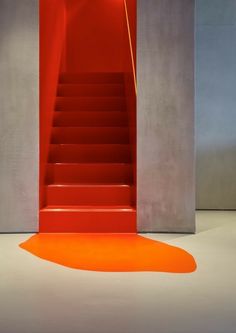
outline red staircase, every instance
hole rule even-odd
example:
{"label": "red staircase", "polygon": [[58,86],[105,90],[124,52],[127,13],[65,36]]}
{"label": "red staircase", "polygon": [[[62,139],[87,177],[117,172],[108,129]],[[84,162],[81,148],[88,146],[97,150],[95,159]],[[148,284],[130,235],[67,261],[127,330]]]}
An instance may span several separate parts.
{"label": "red staircase", "polygon": [[126,110],[126,102],[124,90],[124,77],[122,73],[88,73],[84,74],[62,74],[59,79],[55,108],[49,155],[46,173],[45,207],[40,210],[40,232],[136,232],[136,211],[132,193],[133,175],[133,170],[129,137],[128,114]]}

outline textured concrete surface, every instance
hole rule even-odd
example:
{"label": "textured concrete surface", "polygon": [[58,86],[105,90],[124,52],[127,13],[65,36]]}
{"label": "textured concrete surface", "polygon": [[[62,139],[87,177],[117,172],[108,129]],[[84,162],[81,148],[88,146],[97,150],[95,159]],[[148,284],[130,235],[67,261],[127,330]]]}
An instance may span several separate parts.
{"label": "textured concrete surface", "polygon": [[0,76],[1,80],[0,85],[0,232],[21,231],[33,231],[37,229],[38,189],[38,72],[39,57],[38,52],[38,0],[0,0]]}
{"label": "textured concrete surface", "polygon": [[[192,125],[192,47],[187,47],[192,30],[192,0],[138,0],[138,39],[138,81],[143,83],[139,85],[138,110],[138,130],[139,214],[139,230],[173,230],[173,223],[177,223],[177,230],[193,231],[193,212]],[[0,156],[0,231],[37,231],[38,182],[38,0],[0,0]],[[236,120],[235,104],[236,68],[235,64],[236,48],[235,29],[236,15],[236,0],[196,0],[196,98],[197,186],[197,208],[236,208],[236,136],[235,126]]]}
{"label": "textured concrete surface", "polygon": [[236,255],[235,247],[236,227],[236,212],[199,212],[197,216],[197,235],[170,234],[154,235],[148,235],[148,237],[161,240],[175,246],[179,246],[188,251],[195,257],[198,265],[197,271],[191,274],[172,274],[143,272],[139,273],[111,273],[93,272],[69,269],[40,259],[24,251],[18,247],[19,243],[27,239],[31,235],[0,235],[0,333],[235,333],[236,321],[235,311],[236,305],[236,269],[235,265]]}
{"label": "textured concrete surface", "polygon": [[196,190],[197,208],[204,209],[236,209],[236,60],[236,0],[196,0],[196,105],[196,150],[197,154],[196,167]]}
{"label": "textured concrete surface", "polygon": [[137,53],[138,89],[137,132],[138,176],[138,230],[143,231],[193,232],[195,228],[194,211],[195,206],[194,185],[194,0],[138,0],[138,49]]}

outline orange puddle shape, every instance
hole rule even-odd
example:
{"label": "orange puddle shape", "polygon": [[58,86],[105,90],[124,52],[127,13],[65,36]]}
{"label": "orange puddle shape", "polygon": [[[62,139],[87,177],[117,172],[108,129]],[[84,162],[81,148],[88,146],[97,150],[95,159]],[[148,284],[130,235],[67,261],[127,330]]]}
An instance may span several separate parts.
{"label": "orange puddle shape", "polygon": [[160,272],[183,273],[189,273],[196,270],[196,263],[193,257],[183,249],[166,244],[162,242],[156,241],[134,234],[46,234],[40,233],[33,236],[26,241],[19,245],[23,249],[43,259],[71,268],[84,270],[108,272],[134,272],[147,271]]}

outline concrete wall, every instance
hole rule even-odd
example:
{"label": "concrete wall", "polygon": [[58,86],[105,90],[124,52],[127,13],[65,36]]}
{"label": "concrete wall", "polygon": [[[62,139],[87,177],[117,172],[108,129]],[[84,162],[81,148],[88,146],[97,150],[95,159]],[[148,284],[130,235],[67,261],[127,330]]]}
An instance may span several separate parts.
{"label": "concrete wall", "polygon": [[193,232],[195,228],[194,210],[195,206],[194,183],[194,0],[138,0],[138,49],[137,53],[138,87],[137,133],[138,145],[138,230],[145,231]]}
{"label": "concrete wall", "polygon": [[[138,179],[139,229],[145,231],[155,230],[168,231],[194,231],[193,211],[194,207],[193,152],[193,109],[192,56],[193,0],[138,0],[138,79],[139,83],[138,102]],[[0,75],[1,79],[0,104],[0,231],[37,231],[38,184],[38,0],[0,0]],[[197,208],[236,208],[236,133],[235,129],[236,119],[235,107],[236,103],[236,37],[236,0],[196,0],[196,116],[197,176]]]}
{"label": "concrete wall", "polygon": [[38,191],[38,128],[39,124],[38,119],[38,65],[39,61],[38,50],[38,0],[0,0],[0,120],[0,232],[32,231],[37,229]]}
{"label": "concrete wall", "polygon": [[197,203],[197,208],[204,209],[236,209],[236,0],[196,0],[196,117],[196,137],[197,161],[196,165]]}

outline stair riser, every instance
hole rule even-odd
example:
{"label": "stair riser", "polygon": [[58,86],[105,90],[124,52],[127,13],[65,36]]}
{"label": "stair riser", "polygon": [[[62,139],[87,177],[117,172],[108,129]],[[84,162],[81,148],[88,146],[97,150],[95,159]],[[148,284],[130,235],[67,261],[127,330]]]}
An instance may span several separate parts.
{"label": "stair riser", "polygon": [[57,96],[123,96],[124,94],[124,86],[120,84],[59,84],[57,92]]}
{"label": "stair riser", "polygon": [[130,187],[123,186],[119,187],[97,187],[92,185],[90,186],[79,187],[75,186],[47,186],[47,205],[98,205],[131,205],[131,192]]}
{"label": "stair riser", "polygon": [[54,126],[76,126],[95,127],[100,126],[104,127],[108,126],[115,127],[119,127],[128,126],[128,120],[126,112],[115,112],[117,111],[109,112],[68,112],[70,111],[64,112],[58,112],[60,111],[54,113],[54,123],[53,121]]}
{"label": "stair riser", "polygon": [[61,164],[49,164],[47,168],[48,172],[47,179],[47,183],[51,183],[60,184],[67,183],[102,184],[117,183],[124,184],[128,184],[132,183],[132,172],[131,165],[95,164],[82,164],[78,165],[68,164],[65,165]]}
{"label": "stair riser", "polygon": [[129,233],[136,232],[136,212],[127,212],[123,211],[119,212],[78,212],[74,211],[68,212],[62,212],[56,211],[52,212],[42,211],[40,213],[40,221],[39,232],[50,233],[58,233],[62,232],[67,233],[72,233],[76,232],[85,233]]}
{"label": "stair riser", "polygon": [[84,97],[80,98],[68,97],[57,97],[56,99],[55,110],[60,111],[116,111],[126,111],[125,100],[124,98],[116,97]]}
{"label": "stair riser", "polygon": [[124,80],[124,77],[122,73],[88,73],[72,74],[65,73],[61,74],[59,79],[59,83],[64,83],[77,84],[79,83],[86,84],[88,83],[93,84],[97,83],[102,84],[123,84]]}
{"label": "stair riser", "polygon": [[128,145],[114,145],[109,145],[50,145],[50,149],[49,160],[50,163],[128,163],[131,161],[130,146]]}
{"label": "stair riser", "polygon": [[63,127],[65,128],[59,127],[54,127],[52,130],[52,137],[51,142],[54,144],[58,143],[75,144],[75,143],[82,144],[92,143],[97,144],[109,143],[110,144],[125,144],[129,143],[129,133],[128,128],[121,128],[117,127],[113,128],[102,128],[96,127],[88,128],[72,127],[74,128]]}

